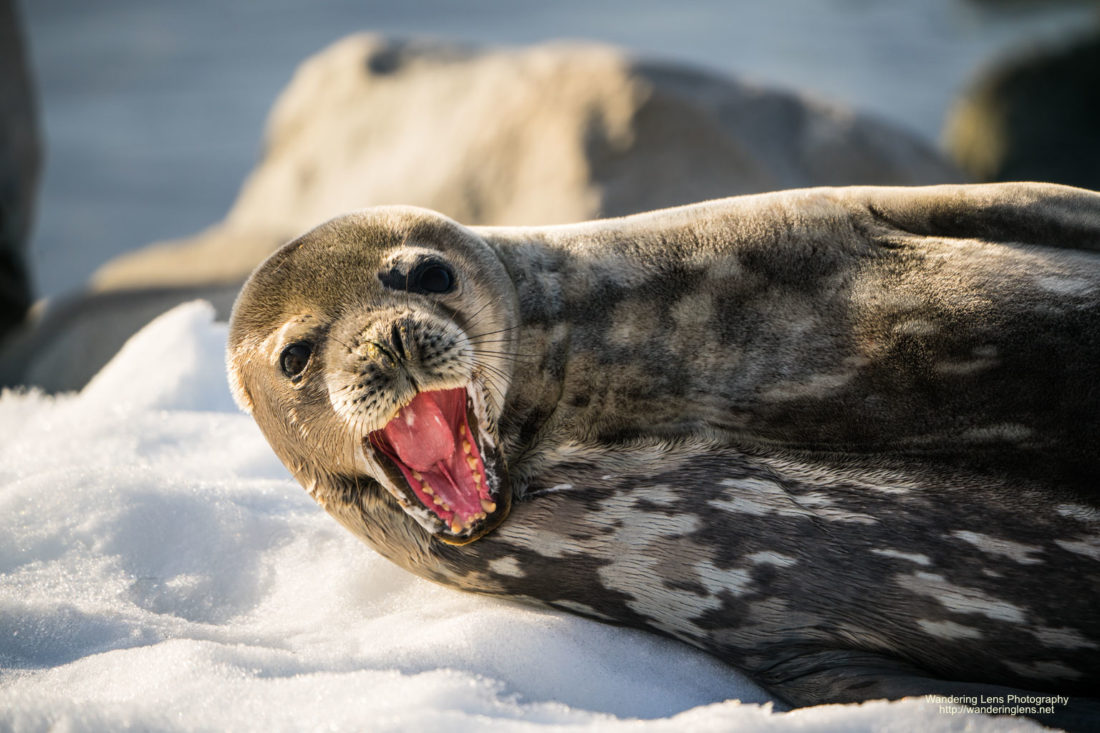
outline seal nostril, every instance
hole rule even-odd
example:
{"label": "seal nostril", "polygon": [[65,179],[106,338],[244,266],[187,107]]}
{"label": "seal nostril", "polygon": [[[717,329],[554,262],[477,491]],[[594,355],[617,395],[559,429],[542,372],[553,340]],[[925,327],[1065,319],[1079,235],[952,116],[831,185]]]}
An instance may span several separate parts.
{"label": "seal nostril", "polygon": [[393,324],[391,327],[391,341],[394,347],[396,353],[408,358],[408,353],[405,348],[401,335],[400,330],[397,324]]}

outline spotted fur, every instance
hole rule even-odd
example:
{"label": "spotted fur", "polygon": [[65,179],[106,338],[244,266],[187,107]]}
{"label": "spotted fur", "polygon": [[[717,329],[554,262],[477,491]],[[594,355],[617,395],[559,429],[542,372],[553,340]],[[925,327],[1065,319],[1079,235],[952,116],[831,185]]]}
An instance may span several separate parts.
{"label": "spotted fur", "polygon": [[[332,515],[379,552],[419,575],[467,590],[519,598],[676,637],[736,665],[793,705],[921,695],[1034,690],[1077,698],[1045,722],[1084,728],[1097,724],[1096,680],[1100,678],[1100,449],[1100,195],[1046,184],[901,188],[814,189],[723,200],[614,220],[551,228],[468,229],[431,212],[406,208],[370,209],[328,222],[272,256],[248,281],[233,313],[229,361],[231,383],[284,462]],[[473,380],[482,391],[487,440],[515,506],[496,531],[462,548],[439,542],[382,485],[361,443],[419,390],[449,388]],[[426,252],[453,265],[461,288],[444,296],[394,291],[405,265]],[[291,386],[275,367],[282,347],[304,333],[318,343],[311,374]]]}

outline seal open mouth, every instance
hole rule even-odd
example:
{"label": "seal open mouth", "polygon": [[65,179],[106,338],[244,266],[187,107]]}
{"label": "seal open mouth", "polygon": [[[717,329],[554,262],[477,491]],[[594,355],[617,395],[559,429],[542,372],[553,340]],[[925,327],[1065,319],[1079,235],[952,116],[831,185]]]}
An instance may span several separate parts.
{"label": "seal open mouth", "polygon": [[494,447],[480,433],[476,414],[472,402],[468,405],[466,388],[420,392],[380,430],[368,434],[368,443],[397,469],[414,496],[438,521],[430,522],[441,540],[453,544],[465,544],[485,534],[502,521],[508,510],[508,498],[503,491],[499,457],[483,455]]}

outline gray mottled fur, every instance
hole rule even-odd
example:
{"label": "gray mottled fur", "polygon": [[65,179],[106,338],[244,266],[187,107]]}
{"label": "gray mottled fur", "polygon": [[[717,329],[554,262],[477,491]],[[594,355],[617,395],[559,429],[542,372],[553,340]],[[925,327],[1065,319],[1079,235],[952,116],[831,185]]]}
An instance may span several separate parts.
{"label": "gray mottled fur", "polygon": [[[1084,729],[1097,725],[1096,681],[1100,678],[1100,450],[1100,194],[1040,183],[918,188],[813,189],[735,198],[614,220],[550,228],[465,228],[431,212],[405,208],[371,209],[331,221],[284,248],[258,269],[238,299],[230,335],[230,376],[240,403],[252,412],[280,457],[330,513],[379,552],[421,576],[469,590],[512,596],[674,636],[738,666],[792,705],[1016,688],[1077,697],[1044,721]],[[356,455],[365,431],[379,428],[416,390],[387,375],[388,407],[355,415],[356,433],[333,412],[333,373],[381,369],[370,354],[349,345],[350,333],[381,339],[396,322],[412,340],[469,334],[438,383],[417,363],[403,365],[427,389],[455,386],[470,368],[488,384],[491,421],[516,503],[497,530],[462,548],[436,541],[367,473]],[[465,289],[444,298],[387,291],[377,277],[409,248],[436,252],[453,264]],[[304,333],[319,344],[312,375],[290,388],[276,367],[282,346]]]}

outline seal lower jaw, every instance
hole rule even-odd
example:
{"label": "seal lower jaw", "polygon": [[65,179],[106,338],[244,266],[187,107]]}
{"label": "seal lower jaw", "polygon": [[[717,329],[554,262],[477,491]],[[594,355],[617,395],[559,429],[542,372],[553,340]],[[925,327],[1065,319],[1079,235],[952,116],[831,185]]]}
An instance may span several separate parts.
{"label": "seal lower jaw", "polygon": [[373,431],[363,439],[363,450],[385,473],[384,485],[407,513],[437,538],[448,544],[461,545],[475,541],[499,525],[506,517],[510,508],[511,493],[502,455],[490,430],[481,387],[474,381],[464,387],[420,392],[381,429]]}

